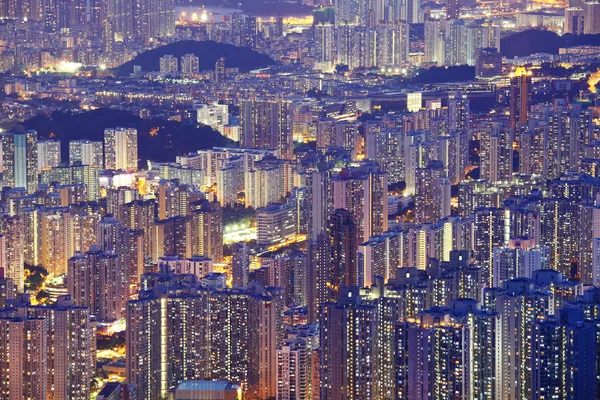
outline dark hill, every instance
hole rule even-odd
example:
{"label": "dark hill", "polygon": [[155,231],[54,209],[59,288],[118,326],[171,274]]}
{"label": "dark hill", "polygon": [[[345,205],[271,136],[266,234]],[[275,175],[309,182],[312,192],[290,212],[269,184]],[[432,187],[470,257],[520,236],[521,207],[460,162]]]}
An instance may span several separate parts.
{"label": "dark hill", "polygon": [[537,53],[541,53],[558,54],[559,48],[566,48],[584,45],[589,45],[600,46],[600,35],[574,35],[568,34],[560,36],[553,32],[542,30],[537,30],[531,29],[508,36],[502,39],[500,47],[501,52],[505,57],[510,58],[527,56]]}
{"label": "dark hill", "polygon": [[221,57],[225,57],[226,68],[239,68],[240,71],[245,72],[254,69],[276,64],[275,60],[264,54],[256,52],[249,48],[236,46],[212,41],[197,41],[189,40],[176,42],[147,51],[140,54],[132,60],[124,64],[117,68],[117,75],[122,76],[132,74],[134,65],[140,65],[143,71],[159,71],[160,57],[170,54],[179,58],[187,54],[194,54],[199,57],[200,70],[210,70],[215,68],[216,61]]}
{"label": "dark hill", "polygon": [[174,162],[176,156],[197,150],[211,148],[215,146],[227,146],[233,143],[218,132],[207,126],[198,127],[187,125],[174,121],[168,121],[160,119],[142,119],[137,116],[125,111],[106,109],[100,109],[83,113],[55,112],[50,116],[39,115],[24,122],[24,128],[37,130],[40,139],[54,138],[61,141],[61,151],[64,163],[68,161],[68,142],[72,140],[85,139],[99,141],[103,140],[105,128],[120,127],[132,127],[138,130],[138,153],[140,161],[140,167],[145,168],[145,161],[150,160],[160,162]]}

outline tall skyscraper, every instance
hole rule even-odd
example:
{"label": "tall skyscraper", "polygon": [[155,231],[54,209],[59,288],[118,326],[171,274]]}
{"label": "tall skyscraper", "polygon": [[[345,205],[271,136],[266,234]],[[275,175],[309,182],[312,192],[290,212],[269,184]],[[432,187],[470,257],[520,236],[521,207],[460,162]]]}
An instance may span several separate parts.
{"label": "tall skyscraper", "polygon": [[309,269],[309,282],[311,282],[308,299],[309,321],[316,322],[320,313],[321,305],[331,299],[328,285],[329,279],[330,257],[328,234],[328,217],[333,210],[331,173],[327,171],[309,170],[307,174],[307,203],[310,208],[308,212],[308,246],[309,262],[313,267]]}
{"label": "tall skyscraper", "polygon": [[403,22],[398,22],[393,24],[379,24],[376,26],[377,38],[377,46],[376,65],[380,67],[385,67],[398,66],[408,61],[409,51],[409,25]]}
{"label": "tall skyscraper", "polygon": [[250,297],[249,306],[249,321],[250,327],[248,345],[248,386],[247,390],[249,398],[271,398],[276,396],[277,390],[277,347],[283,333],[282,319],[283,303],[279,289],[273,289],[270,296],[261,288],[254,287],[255,294]]}
{"label": "tall skyscraper", "polygon": [[2,258],[5,276],[12,280],[18,293],[24,293],[24,246],[25,242],[24,231],[24,220],[17,216],[4,216],[0,221],[0,253],[2,253]]}
{"label": "tall skyscraper", "polygon": [[318,334],[315,330],[315,325],[308,325],[310,326],[300,328],[296,331],[288,335],[283,344],[278,347],[277,352],[277,398],[295,398],[299,400],[308,400],[317,398],[319,394],[320,389],[318,385],[313,385],[313,376],[319,373],[314,369],[313,357],[317,355],[316,351]]}
{"label": "tall skyscraper", "polygon": [[336,209],[331,215],[329,221],[329,229],[330,267],[328,286],[331,291],[330,299],[336,298],[339,288],[343,286],[363,286],[364,281],[364,277],[358,277],[358,270],[357,260],[358,250],[358,230],[352,213],[344,209]]}
{"label": "tall skyscraper", "polygon": [[[399,372],[404,372],[402,378],[397,380],[404,385],[399,385],[402,391],[406,391],[407,398],[422,399],[429,397],[442,398],[448,393],[460,393],[462,397],[468,394],[467,384],[469,377],[466,372],[468,368],[468,353],[465,349],[468,345],[468,335],[465,325],[456,323],[444,324],[445,320],[450,320],[449,316],[432,310],[419,315],[415,323],[400,323],[397,328],[400,345],[398,350],[400,361],[404,355],[406,361],[404,365],[400,364]],[[422,384],[413,384],[413,382],[422,382]]]}
{"label": "tall skyscraper", "polygon": [[314,33],[314,54],[319,67],[324,68],[333,63],[335,55],[335,49],[334,45],[335,39],[335,29],[333,24],[327,23],[316,23],[313,25]]}
{"label": "tall skyscraper", "polygon": [[500,349],[496,362],[496,381],[494,398],[506,400],[524,398],[532,398],[532,379],[529,373],[532,360],[532,352],[534,344],[531,339],[534,326],[533,322],[550,311],[550,295],[546,293],[535,292],[533,281],[525,278],[520,278],[505,282],[504,291],[492,297],[492,308],[499,316],[498,326],[496,330],[496,349]]}
{"label": "tall skyscraper", "polygon": [[250,250],[248,244],[245,242],[239,242],[232,245],[232,287],[244,287],[248,284],[248,279],[250,263]]}
{"label": "tall skyscraper", "polygon": [[504,220],[504,209],[500,208],[490,208],[482,207],[475,210],[474,230],[475,236],[475,250],[476,258],[481,265],[483,278],[483,283],[492,288],[494,283],[493,270],[493,256],[494,248],[502,245],[509,239],[505,237]]}
{"label": "tall skyscraper", "polygon": [[257,45],[257,24],[256,17],[249,16],[245,18],[244,32],[243,30],[244,38],[244,42],[245,46],[250,48],[255,49]]}
{"label": "tall skyscraper", "polygon": [[482,158],[480,169],[481,173],[480,175],[482,179],[486,179],[492,182],[511,181],[513,173],[513,153],[514,131],[501,122],[493,122],[480,131],[480,142]]}
{"label": "tall skyscraper", "polygon": [[121,42],[136,41],[146,42],[152,38],[158,38],[172,36],[175,32],[175,6],[173,0],[158,0],[154,1],[134,0],[106,0],[103,6],[102,14],[104,15],[105,40]]}
{"label": "tall skyscraper", "polygon": [[418,223],[434,223],[450,214],[450,183],[448,179],[445,175],[443,166],[441,162],[436,160],[431,160],[426,168],[419,168],[416,170],[415,211],[415,218]]}
{"label": "tall skyscraper", "polygon": [[[363,170],[343,170],[338,174],[331,176],[332,189],[331,194],[333,202],[332,206],[337,209],[345,209],[351,212],[357,226],[358,238],[359,242],[366,241],[372,236],[381,234],[387,230],[387,222],[388,206],[387,202],[388,180],[388,173],[378,172],[379,167],[366,163]],[[369,170],[370,166],[374,169]]]}
{"label": "tall skyscraper", "polygon": [[424,22],[424,62],[436,63],[438,65],[444,65],[444,41],[442,35],[441,22],[437,19],[429,19]]}
{"label": "tall skyscraper", "polygon": [[123,293],[123,289],[129,287],[129,281],[124,285],[123,280],[129,277],[121,270],[125,266],[121,259],[116,253],[107,253],[96,249],[92,249],[84,254],[78,253],[68,261],[68,272],[67,279],[69,291],[75,305],[89,307],[92,313],[98,317],[99,321],[108,322],[116,321],[124,317],[125,303],[129,297],[129,291]]}
{"label": "tall skyscraper", "polygon": [[[160,285],[151,290],[140,292],[139,299],[127,302],[127,380],[137,386],[138,399],[157,400],[184,379],[226,380],[241,383],[249,398],[266,398],[275,396],[277,384],[277,341],[281,334],[280,314],[283,310],[276,290],[271,291],[257,286],[247,290],[234,289],[210,290],[187,283],[188,295],[177,289],[177,282],[173,281],[174,287],[170,288],[166,285]],[[190,340],[194,336],[198,340]]]}
{"label": "tall skyscraper", "polygon": [[92,376],[92,367],[95,363],[95,330],[90,320],[89,308],[73,306],[70,296],[60,296],[55,303],[49,306],[33,306],[29,304],[29,299],[26,295],[11,309],[5,311],[5,315],[0,320],[0,361],[2,378],[0,382],[0,392],[6,399],[41,398],[52,400],[65,399],[83,400],[90,398],[90,380]]}
{"label": "tall skyscraper", "polygon": [[5,399],[14,400],[28,398],[47,399],[49,393],[47,380],[48,364],[47,355],[49,351],[48,338],[47,334],[49,321],[43,318],[28,317],[26,309],[22,309],[10,318],[0,318],[0,373],[2,377],[0,381],[0,393]]}
{"label": "tall skyscraper", "polygon": [[143,250],[144,258],[150,258],[153,254],[153,248],[155,244],[154,237],[154,226],[156,218],[156,203],[152,200],[136,200],[122,205],[122,219],[120,222],[127,228],[134,230],[140,230],[143,234],[143,242],[144,240]]}
{"label": "tall skyscraper", "polygon": [[137,171],[138,167],[138,145],[137,130],[132,128],[116,128],[112,129],[105,129],[104,136],[104,153],[105,161],[104,165],[105,169],[114,170],[118,170]]}
{"label": "tall skyscraper", "polygon": [[584,9],[577,7],[570,7],[565,9],[565,15],[564,19],[563,32],[575,35],[584,34]]}
{"label": "tall skyscraper", "polygon": [[153,262],[158,262],[161,257],[168,256],[176,256],[182,258],[192,257],[192,248],[189,244],[189,220],[185,217],[177,216],[171,218],[157,221],[154,227],[154,238],[155,244],[153,256],[152,255]]}
{"label": "tall skyscraper", "polygon": [[600,3],[595,1],[591,2],[586,2],[583,7],[584,13],[583,22],[584,20],[584,25],[583,34],[596,34],[600,33]]}
{"label": "tall skyscraper", "polygon": [[337,302],[323,304],[320,322],[320,344],[321,348],[320,359],[321,376],[320,399],[338,399],[342,398],[357,399],[373,398],[375,349],[374,350],[375,333],[377,329],[377,315],[375,307],[362,301],[356,286],[351,288],[342,288]]}
{"label": "tall skyscraper", "polygon": [[510,127],[516,131],[520,129],[521,126],[527,124],[529,115],[530,96],[531,88],[531,82],[532,72],[522,67],[520,67],[510,74]]}
{"label": "tall skyscraper", "polygon": [[583,310],[575,308],[564,308],[558,311],[557,315],[546,320],[539,320],[533,323],[532,336],[532,386],[531,390],[533,399],[542,399],[546,397],[560,397],[564,393],[570,393],[573,398],[592,398],[597,395],[594,385],[589,384],[593,379],[593,371],[597,368],[594,364],[597,352],[597,342],[593,339],[598,333],[598,325],[584,318]]}
{"label": "tall skyscraper", "polygon": [[245,147],[261,149],[269,149],[278,150],[280,158],[292,158],[292,139],[293,141],[290,114],[290,108],[291,104],[287,101],[279,100],[244,100],[240,108],[240,112],[242,131],[242,137],[241,144]]}
{"label": "tall skyscraper", "polygon": [[56,140],[45,140],[41,141],[38,141],[37,148],[38,146],[38,172],[44,169],[49,169],[60,166],[61,160],[61,150],[60,141]]}
{"label": "tall skyscraper", "polygon": [[72,227],[71,223],[72,217],[68,208],[50,208],[42,211],[41,216],[41,264],[54,276],[58,276],[68,273],[67,262],[73,254],[73,248]]}
{"label": "tall skyscraper", "polygon": [[457,140],[456,145],[456,151],[451,154],[453,157],[453,162],[448,164],[455,167],[449,170],[449,177],[453,177],[451,183],[454,184],[464,179],[465,170],[469,162],[469,141],[471,137],[470,112],[470,103],[466,93],[458,91],[449,93],[448,102],[448,129],[450,134],[455,136]]}
{"label": "tall skyscraper", "polygon": [[218,83],[224,83],[226,80],[226,67],[225,63],[226,61],[225,57],[221,57],[216,61],[215,66],[215,81]]}
{"label": "tall skyscraper", "polygon": [[210,202],[206,199],[192,204],[191,229],[191,251],[192,255],[198,255],[212,258],[214,262],[220,262],[223,258],[223,211],[217,202]]}
{"label": "tall skyscraper", "polygon": [[23,188],[29,193],[33,193],[37,189],[38,171],[38,154],[37,133],[34,131],[28,131],[24,134],[2,133],[2,160],[3,182],[4,186],[9,186]]}
{"label": "tall skyscraper", "polygon": [[69,165],[73,166],[79,163],[82,165],[87,165],[93,167],[102,168],[103,166],[104,155],[103,150],[103,143],[100,141],[77,140],[69,142]]}

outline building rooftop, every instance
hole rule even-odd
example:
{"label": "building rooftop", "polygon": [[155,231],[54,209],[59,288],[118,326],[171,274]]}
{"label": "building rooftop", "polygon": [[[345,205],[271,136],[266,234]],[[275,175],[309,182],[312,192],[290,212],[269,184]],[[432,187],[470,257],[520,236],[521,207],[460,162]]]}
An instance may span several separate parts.
{"label": "building rooftop", "polygon": [[240,385],[225,381],[214,381],[192,380],[185,380],[178,385],[176,389],[178,391],[224,391],[228,390],[237,391]]}

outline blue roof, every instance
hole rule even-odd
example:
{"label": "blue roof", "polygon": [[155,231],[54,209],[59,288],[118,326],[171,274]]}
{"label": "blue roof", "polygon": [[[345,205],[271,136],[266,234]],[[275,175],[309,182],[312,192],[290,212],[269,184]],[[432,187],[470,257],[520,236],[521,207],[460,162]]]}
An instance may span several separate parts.
{"label": "blue roof", "polygon": [[204,391],[213,390],[218,391],[231,390],[236,391],[240,385],[225,381],[219,381],[197,380],[185,380],[180,383],[175,390],[200,390]]}

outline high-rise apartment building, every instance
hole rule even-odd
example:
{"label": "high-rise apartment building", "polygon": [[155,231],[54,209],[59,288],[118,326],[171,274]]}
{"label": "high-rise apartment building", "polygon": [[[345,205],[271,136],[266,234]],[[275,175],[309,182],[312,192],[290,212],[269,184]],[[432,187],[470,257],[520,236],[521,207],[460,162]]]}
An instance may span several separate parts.
{"label": "high-rise apartment building", "polygon": [[290,102],[279,100],[244,100],[240,108],[240,112],[242,131],[242,138],[241,143],[244,147],[260,149],[270,149],[278,151],[280,158],[291,158],[292,152],[292,134],[290,114]]}
{"label": "high-rise apartment building", "polygon": [[24,220],[17,216],[4,216],[0,221],[0,253],[2,253],[1,259],[4,263],[3,268],[6,277],[12,279],[14,285],[18,293],[24,293],[24,248],[25,244],[24,227]]}
{"label": "high-rise apartment building", "polygon": [[493,270],[493,263],[494,247],[502,246],[509,238],[505,236],[505,231],[504,227],[505,215],[504,209],[500,208],[492,208],[482,207],[475,210],[474,228],[475,240],[475,255],[482,269],[483,279],[483,283],[492,288],[494,283]]}
{"label": "high-rise apartment building", "polygon": [[[226,380],[242,384],[249,398],[267,398],[275,395],[277,372],[277,339],[281,336],[280,315],[283,311],[277,292],[258,287],[247,290],[234,289],[212,290],[191,285],[185,293],[177,289],[177,284],[172,288],[160,285],[151,290],[140,292],[139,299],[127,302],[127,380],[137,386],[138,399],[158,399],[184,379],[203,379]],[[194,336],[198,340],[190,340]]]}
{"label": "high-rise apartment building", "polygon": [[75,305],[89,307],[91,312],[98,317],[99,321],[109,322],[118,320],[124,316],[125,304],[129,297],[129,292],[123,292],[124,288],[128,288],[129,282],[124,286],[123,280],[129,277],[122,269],[124,265],[121,261],[121,257],[114,253],[107,253],[96,249],[92,249],[85,253],[76,253],[68,262],[68,272],[67,279],[69,291]]}
{"label": "high-rise apartment building", "polygon": [[357,287],[341,289],[338,302],[324,304],[320,320],[320,360],[321,376],[320,399],[352,398],[357,399],[373,398],[375,349],[374,344],[376,339],[377,323],[377,314],[375,306],[362,302]]}
{"label": "high-rise apartment building", "polygon": [[358,231],[356,223],[351,212],[344,209],[336,209],[330,216],[328,229],[329,235],[330,263],[328,286],[331,293],[330,298],[335,299],[338,291],[342,286],[363,286],[364,277],[359,277],[357,265],[358,241]]}
{"label": "high-rise apartment building", "polygon": [[[3,309],[7,306],[7,301],[14,299],[17,295],[17,289],[12,278],[5,277],[5,268],[0,268],[0,308]],[[0,238],[0,242],[4,240],[4,238]],[[5,261],[2,262],[5,264]]]}
{"label": "high-rise apartment building", "polygon": [[595,1],[590,2],[586,2],[583,7],[584,14],[583,19],[584,24],[583,33],[586,34],[595,34],[600,33],[600,3]]}
{"label": "high-rise apartment building", "polygon": [[266,207],[257,210],[258,244],[263,245],[270,245],[284,242],[296,236],[298,230],[297,223],[296,208],[294,204],[286,204],[272,203]]}
{"label": "high-rise apartment building", "polygon": [[502,54],[498,52],[496,48],[481,48],[477,50],[475,68],[476,66],[476,76],[480,78],[491,78],[502,75]]}
{"label": "high-rise apartment building", "polygon": [[481,166],[481,178],[489,180],[491,182],[511,182],[513,173],[513,154],[514,130],[510,128],[501,122],[493,122],[481,129],[480,138],[482,159]]}
{"label": "high-rise apartment building", "polygon": [[215,66],[215,81],[218,83],[222,83],[226,82],[226,61],[225,57],[221,57],[216,61]]}
{"label": "high-rise apartment building", "polygon": [[424,62],[433,63],[440,65],[444,65],[444,40],[442,34],[443,30],[441,28],[441,21],[436,19],[429,19],[424,22]]}
{"label": "high-rise apartment building", "polygon": [[104,160],[103,145],[102,141],[78,140],[69,142],[69,165],[72,166],[79,164],[98,168],[102,168]]}
{"label": "high-rise apartment building", "polygon": [[104,36],[105,40],[119,42],[139,41],[145,42],[153,38],[158,38],[172,36],[175,32],[175,5],[173,0],[158,0],[154,1],[134,0],[107,0],[103,3],[102,12],[104,19]]}
{"label": "high-rise apartment building", "polygon": [[401,235],[396,232],[391,231],[380,235],[371,237],[368,241],[359,245],[358,252],[358,266],[359,276],[364,276],[364,286],[371,286],[373,276],[380,276],[386,281],[394,276],[396,269],[402,266],[401,261],[403,254],[403,243]]}
{"label": "high-rise apartment building", "polygon": [[531,90],[531,82],[532,72],[522,67],[520,67],[510,74],[510,127],[515,130],[520,129],[521,126],[527,124],[529,115],[529,110]]}
{"label": "high-rise apartment building", "polygon": [[44,169],[49,169],[54,168],[59,166],[61,162],[61,150],[60,141],[56,140],[44,140],[42,141],[38,141],[37,147],[38,157],[38,172]]}
{"label": "high-rise apartment building", "polygon": [[245,46],[250,48],[255,49],[257,45],[257,21],[256,17],[248,16],[245,20],[243,31],[243,38],[244,38],[243,42]]}
{"label": "high-rise apartment building", "polygon": [[136,200],[122,205],[122,219],[120,221],[124,227],[134,230],[142,231],[143,237],[143,250],[144,258],[152,257],[155,243],[153,233],[154,235],[154,226],[156,218],[156,202],[152,200]]}
{"label": "high-rise apartment building", "polygon": [[6,318],[0,318],[0,368],[2,379],[0,379],[0,395],[8,400],[28,398],[47,399],[49,394],[47,378],[48,366],[47,354],[49,353],[48,337],[47,333],[49,321],[43,318],[29,317],[25,309],[21,309],[14,316]]}
{"label": "high-rise apartment building", "polygon": [[178,58],[172,55],[165,55],[160,57],[159,66],[159,72],[166,74],[174,74],[179,72],[179,62]]}
{"label": "high-rise apartment building", "polygon": [[3,375],[0,385],[0,392],[6,399],[41,398],[52,400],[65,399],[84,400],[90,397],[90,380],[92,376],[92,367],[95,363],[95,330],[90,320],[89,308],[73,306],[70,296],[60,296],[54,304],[47,306],[31,306],[26,295],[13,308],[6,310],[0,320],[0,347],[2,351],[0,357],[0,370]]}
{"label": "high-rise apartment building", "polygon": [[214,262],[220,262],[223,258],[223,211],[217,202],[210,202],[207,200],[202,200],[192,204],[191,229],[190,239],[191,241],[191,254],[212,258]]}
{"label": "high-rise apartment building", "polygon": [[465,170],[469,162],[468,152],[469,150],[469,141],[471,136],[470,113],[470,102],[466,93],[458,91],[449,93],[448,100],[448,132],[456,138],[455,151],[451,152],[452,160],[448,163],[454,168],[448,168],[448,172],[452,185],[464,179]]}
{"label": "high-rise apartment building", "polygon": [[41,265],[48,270],[49,274],[56,276],[66,274],[68,270],[67,265],[67,261],[73,255],[74,249],[74,243],[72,235],[72,216],[68,208],[51,208],[42,210],[40,217],[41,221]]}
{"label": "high-rise apartment building", "polygon": [[557,315],[546,320],[538,320],[533,323],[532,335],[531,339],[532,343],[532,380],[532,399],[542,399],[546,397],[561,397],[564,393],[568,393],[575,398],[592,398],[598,395],[595,386],[588,383],[593,381],[593,371],[597,368],[594,364],[597,356],[597,342],[593,339],[598,333],[598,327],[597,323],[585,319],[581,309],[565,308],[558,311]]}
{"label": "high-rise apartment building", "polygon": [[112,129],[106,129],[104,133],[104,154],[105,160],[104,165],[105,169],[112,170],[116,170],[137,171],[138,167],[138,145],[137,130],[132,128],[116,128]]}
{"label": "high-rise apartment building", "polygon": [[584,33],[585,22],[584,19],[584,9],[577,7],[570,7],[565,9],[564,23],[563,28],[563,32],[575,35],[579,35]]}
{"label": "high-rise apartment building", "polygon": [[313,384],[313,375],[318,373],[314,367],[313,359],[316,354],[318,334],[314,325],[309,325],[305,327],[301,327],[289,334],[282,344],[277,348],[277,398],[282,399],[289,399],[308,400],[318,398],[319,387]]}
{"label": "high-rise apartment building", "polygon": [[387,202],[388,188],[388,173],[378,172],[379,166],[368,164],[364,164],[364,170],[351,170],[345,169],[330,178],[332,189],[331,193],[332,207],[336,209],[345,209],[351,212],[357,226],[359,242],[366,241],[372,236],[381,234],[387,230],[388,222],[388,206]]}
{"label": "high-rise apartment building", "polygon": [[435,160],[431,160],[426,168],[417,168],[415,178],[416,185],[415,192],[415,218],[418,223],[434,223],[450,214],[450,183],[444,172],[443,164],[439,161]]}
{"label": "high-rise apartment building", "polygon": [[37,133],[34,131],[28,131],[22,134],[2,133],[2,161],[3,185],[20,188],[24,188],[28,193],[32,193],[36,190],[38,182],[38,146]]}
{"label": "high-rise apartment building", "polygon": [[248,279],[250,263],[250,250],[248,244],[245,242],[240,242],[232,245],[232,287],[244,287],[248,284]]}
{"label": "high-rise apartment building", "polygon": [[497,354],[495,374],[496,378],[494,398],[498,399],[507,400],[532,397],[532,378],[529,373],[532,360],[534,343],[531,339],[534,326],[533,322],[538,318],[548,313],[552,313],[549,293],[536,292],[533,281],[525,278],[519,278],[505,282],[504,290],[490,297],[491,308],[499,315],[498,326],[496,330],[496,348]]}
{"label": "high-rise apartment building", "polygon": [[180,61],[181,67],[181,73],[186,74],[198,74],[200,70],[199,62],[199,58],[194,54],[186,54],[182,56]]}
{"label": "high-rise apartment building", "polygon": [[545,246],[536,246],[533,240],[526,238],[511,238],[506,246],[493,248],[493,287],[502,287],[504,281],[519,277],[533,278],[533,271],[549,268],[547,267],[549,249]]}

